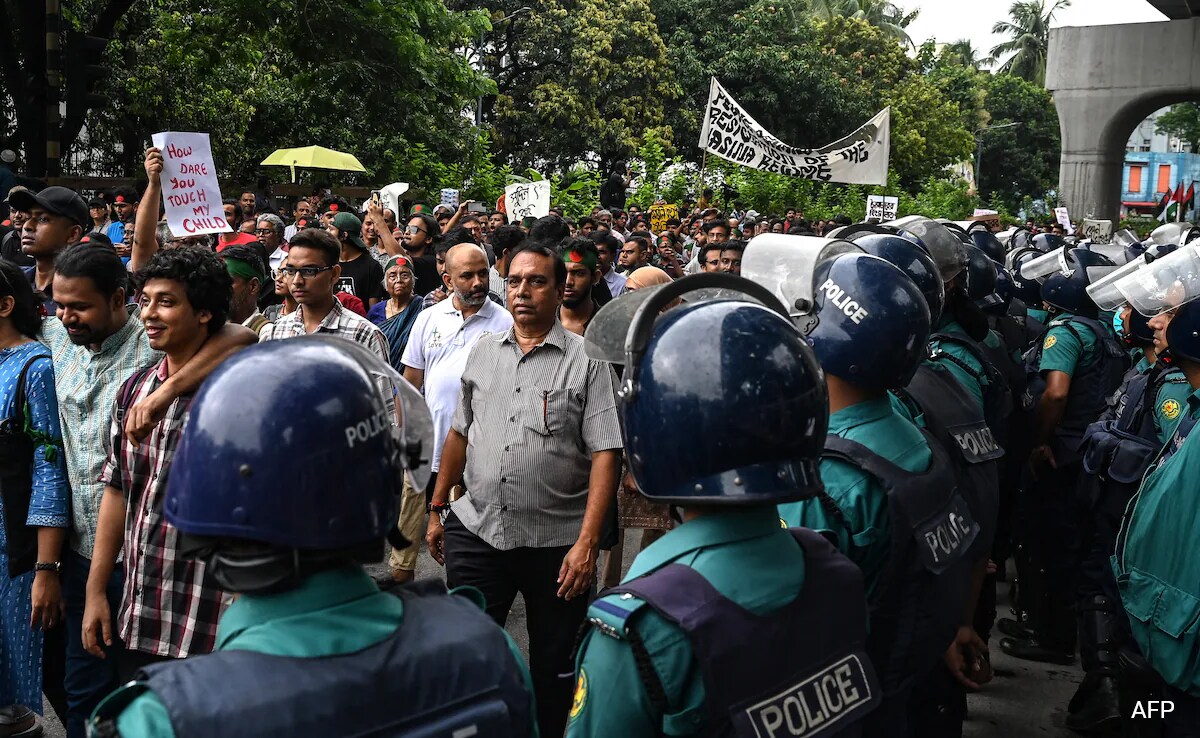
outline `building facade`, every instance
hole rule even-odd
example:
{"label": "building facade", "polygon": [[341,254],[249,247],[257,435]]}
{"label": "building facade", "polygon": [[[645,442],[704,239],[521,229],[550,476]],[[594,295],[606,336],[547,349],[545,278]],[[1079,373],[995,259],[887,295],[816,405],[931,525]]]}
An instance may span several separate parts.
{"label": "building facade", "polygon": [[1192,183],[1200,183],[1200,154],[1190,152],[1190,144],[1176,137],[1157,132],[1157,117],[1167,110],[1163,109],[1142,121],[1131,134],[1127,144],[1122,178],[1121,201],[1121,216],[1157,215],[1157,209],[1164,193],[1175,190],[1181,182],[1186,190]]}

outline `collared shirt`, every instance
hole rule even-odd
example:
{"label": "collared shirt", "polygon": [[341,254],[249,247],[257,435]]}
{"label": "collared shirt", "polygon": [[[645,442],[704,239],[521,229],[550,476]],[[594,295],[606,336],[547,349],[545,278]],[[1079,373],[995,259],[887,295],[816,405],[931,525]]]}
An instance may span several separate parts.
{"label": "collared shirt", "polygon": [[282,262],[287,255],[287,251],[281,246],[271,253],[268,259],[269,267],[272,271],[272,274],[281,266]]}
{"label": "collared shirt", "polygon": [[505,307],[507,306],[507,292],[504,278],[493,265],[489,270],[489,291],[500,297],[500,304]]}
{"label": "collared shirt", "polygon": [[[608,737],[637,738],[661,735],[664,723],[676,735],[702,735],[709,720],[703,681],[689,640],[682,630],[635,597],[619,602],[621,610],[639,609],[627,623],[638,633],[663,685],[669,714],[663,715],[648,696],[628,640],[609,637],[590,627],[579,646],[577,660],[577,691],[566,734],[570,738]],[[675,563],[687,566],[702,574],[723,596],[755,614],[767,614],[792,602],[804,587],[806,568],[804,553],[790,533],[782,528],[770,505],[725,509],[692,520],[674,529],[638,555],[623,583]],[[605,602],[619,600],[615,594]]]}
{"label": "collared shirt", "polygon": [[[114,403],[107,446],[109,451],[99,481],[124,493],[127,506],[123,546],[125,557],[122,603],[117,621],[118,633],[127,648],[176,659],[212,651],[224,593],[205,583],[205,563],[179,556],[179,531],[167,522],[163,507],[169,468],[180,439],[192,396],[182,395],[171,403],[164,417],[136,447],[125,438],[123,418]],[[167,361],[165,357],[154,370],[134,379],[129,397],[131,405],[151,395],[167,378]]]}
{"label": "collared shirt", "polygon": [[567,332],[556,320],[544,342],[523,355],[512,330],[482,338],[471,352],[462,377],[461,392],[452,428],[468,439],[464,480],[468,493],[452,504],[463,525],[496,549],[507,550],[519,547],[548,547],[570,545],[577,540],[586,505],[593,452],[623,448],[614,394],[615,376],[610,365],[586,357],[582,337]]}
{"label": "collared shirt", "polygon": [[55,383],[62,429],[68,479],[71,487],[72,527],[71,548],[85,558],[91,559],[104,484],[98,480],[107,456],[107,440],[112,409],[121,387],[134,372],[160,360],[163,355],[151,349],[136,307],[127,305],[128,316],[123,327],[102,342],[98,351],[71,342],[67,330],[57,318],[43,319],[40,340],[50,348],[55,366]]}
{"label": "collared shirt", "polygon": [[[780,518],[789,526],[802,526],[821,532],[828,531],[834,535],[837,548],[854,562],[863,571],[867,594],[872,594],[888,561],[891,549],[891,523],[885,491],[876,479],[851,463],[836,458],[823,458],[820,463],[820,474],[828,494],[842,512],[846,524],[841,523],[816,499],[785,503],[778,506]],[[859,443],[907,471],[919,473],[927,470],[933,458],[925,438],[914,424],[894,410],[888,398],[863,401],[831,413],[828,433]]]}
{"label": "collared shirt", "polygon": [[[365,318],[346,309],[335,298],[332,308],[321,321],[315,332],[336,335],[360,343],[374,351],[387,363],[389,359],[388,342],[379,328]],[[307,335],[302,315],[305,308],[302,304],[296,311],[280,318],[261,334],[259,342],[297,337]]]}
{"label": "collared shirt", "polygon": [[44,289],[39,290],[36,283],[36,266],[21,267],[34,293],[35,300],[40,297],[43,298],[41,302],[41,313],[42,317],[46,317],[55,316],[57,309],[57,304],[53,297],[53,280],[47,284]]}
{"label": "collared shirt", "polygon": [[[242,326],[255,330],[259,337],[260,341],[270,328],[272,323],[262,312],[257,310],[242,323]],[[256,328],[258,323],[262,324]]]}
{"label": "collared shirt", "polygon": [[610,268],[610,270],[602,277],[609,289],[610,293],[614,298],[619,296],[623,293],[625,285],[627,281],[627,277]]}
{"label": "collared shirt", "polygon": [[[362,569],[347,567],[308,576],[295,589],[264,595],[244,594],[227,609],[218,628],[216,651],[241,650],[292,658],[318,659],[358,652],[382,642],[404,625],[404,601],[393,594],[382,592]],[[165,705],[152,691],[137,697],[117,718],[118,733],[123,736],[152,736],[164,738],[175,735]],[[527,690],[532,694],[532,685],[524,660],[516,646],[506,634],[510,648],[523,673]]]}
{"label": "collared shirt", "polygon": [[453,297],[448,297],[442,301],[422,310],[409,334],[409,339],[401,360],[402,364],[424,372],[423,392],[434,423],[434,442],[432,470],[437,471],[440,467],[441,451],[455,413],[459,397],[462,375],[472,348],[485,335],[504,333],[514,324],[511,315],[490,300],[486,301],[475,314],[464,320],[462,312],[455,307]]}

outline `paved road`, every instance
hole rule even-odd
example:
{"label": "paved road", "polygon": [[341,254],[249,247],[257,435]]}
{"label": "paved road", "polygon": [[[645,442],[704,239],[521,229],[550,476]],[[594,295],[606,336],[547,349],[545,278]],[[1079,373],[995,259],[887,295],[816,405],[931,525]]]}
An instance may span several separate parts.
{"label": "paved road", "polygon": [[[978,693],[969,696],[969,718],[964,729],[964,738],[1009,738],[1013,736],[1049,736],[1053,738],[1064,738],[1077,736],[1064,727],[1065,705],[1079,683],[1080,673],[1076,667],[1056,667],[1010,659],[998,647],[998,636],[994,636],[991,645],[995,679]],[[528,654],[528,639],[523,601],[518,597],[506,627],[524,653]],[[418,562],[418,578],[442,577],[442,570],[423,550]],[[47,704],[46,735],[55,738],[66,735]],[[636,552],[636,546],[627,546],[623,563],[627,570]],[[383,574],[385,567],[371,567],[373,574]],[[1008,616],[1006,603],[999,608],[1000,615]]]}

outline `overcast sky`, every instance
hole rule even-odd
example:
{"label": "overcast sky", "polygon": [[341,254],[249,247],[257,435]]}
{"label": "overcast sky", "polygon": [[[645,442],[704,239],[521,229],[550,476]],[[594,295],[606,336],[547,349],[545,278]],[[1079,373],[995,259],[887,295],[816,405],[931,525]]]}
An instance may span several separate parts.
{"label": "overcast sky", "polygon": [[[894,0],[904,10],[920,9],[920,15],[907,29],[910,36],[918,46],[927,39],[934,38],[940,43],[948,43],[964,38],[970,39],[983,56],[987,55],[992,47],[1007,39],[991,34],[991,27],[998,21],[1006,20],[1013,0]],[[1167,18],[1144,0],[1074,0],[1071,6],[1056,13],[1053,26],[1078,26],[1161,21]]]}

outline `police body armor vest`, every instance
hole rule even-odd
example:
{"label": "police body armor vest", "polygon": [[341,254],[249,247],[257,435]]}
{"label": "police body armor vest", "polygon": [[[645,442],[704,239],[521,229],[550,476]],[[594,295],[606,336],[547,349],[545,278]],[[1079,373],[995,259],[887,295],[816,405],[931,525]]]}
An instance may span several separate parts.
{"label": "police body armor vest", "polygon": [[948,371],[929,363],[922,363],[907,387],[894,393],[903,401],[911,405],[922,415],[927,430],[949,454],[960,491],[969,504],[980,530],[971,554],[976,558],[990,554],[998,525],[1000,460],[1005,453],[996,440],[974,399]]}
{"label": "police body armor vest", "polygon": [[[944,654],[961,622],[968,595],[973,562],[972,547],[981,530],[966,499],[960,494],[948,453],[925,431],[933,460],[928,470],[920,473],[907,471],[853,441],[829,434],[822,457],[839,459],[854,466],[876,479],[887,495],[892,534],[890,554],[870,603],[870,633],[866,645],[886,696],[901,691],[918,678],[925,676]],[[827,508],[834,501],[826,495],[820,499]]]}
{"label": "police body armor vest", "polygon": [[[1054,432],[1054,456],[1060,464],[1078,461],[1080,443],[1088,426],[1102,417],[1108,406],[1108,398],[1119,388],[1130,363],[1128,354],[1105,327],[1095,319],[1072,315],[1060,324],[1079,337],[1081,329],[1090,330],[1097,340],[1097,354],[1095,359],[1086,365],[1077,368],[1071,379],[1070,388],[1062,420]],[[1032,411],[1036,407],[1045,388],[1045,380],[1038,369],[1044,348],[1045,334],[1056,325],[1052,323],[1025,356],[1027,383],[1025,406]]]}
{"label": "police body armor vest", "polygon": [[1162,447],[1158,439],[1153,410],[1160,390],[1165,383],[1187,381],[1180,370],[1159,363],[1144,372],[1132,372],[1106,415],[1086,429],[1080,449],[1085,473],[1096,476],[1100,484],[1101,499],[1122,510],[1125,504],[1135,492]]}
{"label": "police body armor vest", "polygon": [[481,609],[465,597],[446,593],[439,581],[436,585],[398,588],[404,607],[403,622],[390,638],[356,653],[311,659],[284,657],[240,650],[230,650],[146,667],[139,675],[165,705],[176,734],[190,738],[334,736],[429,738],[463,735],[528,737],[534,719],[522,672],[503,633]]}
{"label": "police body armor vest", "polygon": [[[635,629],[624,625],[628,613],[614,608],[611,614],[604,607],[608,595],[634,595],[682,630],[691,644],[704,686],[708,719],[705,735],[756,738],[760,736],[814,736],[848,738],[862,736],[860,720],[879,703],[880,691],[871,662],[862,651],[866,635],[863,579],[860,570],[820,535],[806,529],[790,529],[805,554],[805,581],[799,594],[789,603],[766,614],[755,614],[721,595],[698,571],[681,564],[670,564],[605,592],[592,607],[618,620],[588,619],[605,634],[628,640],[637,657],[641,642]],[[639,668],[648,696],[662,714],[669,710],[654,667]],[[644,650],[638,661],[648,663]]]}
{"label": "police body armor vest", "polygon": [[962,334],[937,332],[930,336],[930,342],[951,343],[964,349],[979,363],[985,375],[979,378],[977,371],[968,364],[949,353],[935,349],[930,356],[933,361],[948,361],[957,365],[970,374],[975,375],[983,385],[985,417],[994,437],[1001,438],[1007,436],[1007,421],[1012,412],[1013,402],[1009,383],[1006,378],[994,364],[981,344]]}

